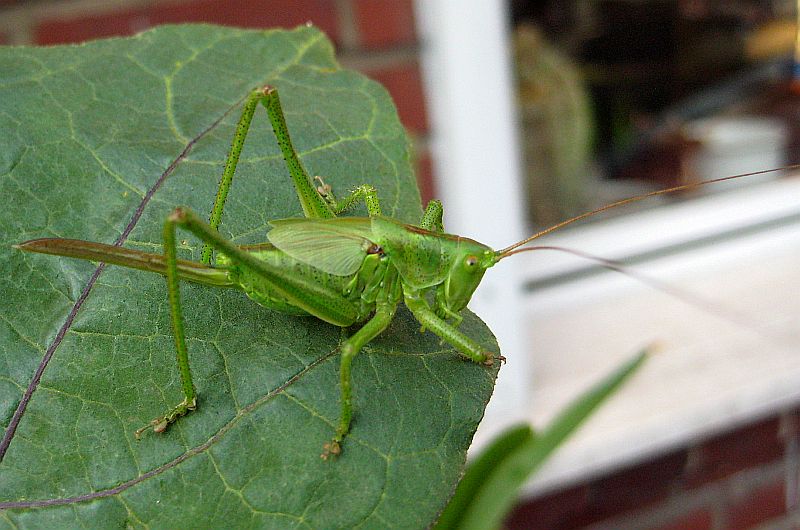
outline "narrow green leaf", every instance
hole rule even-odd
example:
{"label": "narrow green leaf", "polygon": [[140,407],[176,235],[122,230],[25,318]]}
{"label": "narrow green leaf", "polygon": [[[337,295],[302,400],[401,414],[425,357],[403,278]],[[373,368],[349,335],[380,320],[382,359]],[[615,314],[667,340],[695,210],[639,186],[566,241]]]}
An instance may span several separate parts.
{"label": "narrow green leaf", "polygon": [[[386,215],[417,223],[422,212],[409,157],[409,143],[387,92],[379,85],[336,64],[331,43],[314,27],[289,31],[249,31],[201,25],[163,27],[132,37],[48,48],[0,47],[0,298],[0,423],[6,431],[29,386],[33,392],[0,465],[0,518],[10,527],[167,528],[277,528],[428,527],[443,507],[462,470],[467,449],[493,388],[496,371],[464,360],[430,333],[423,333],[408,311],[401,309],[389,329],[366,347],[353,363],[355,417],[340,459],[321,461],[322,444],[332,437],[338,417],[338,346],[347,331],[307,317],[290,316],[259,307],[237,291],[186,283],[181,285],[189,351],[200,407],[162,434],[135,440],[132,432],[181,400],[164,279],[156,274],[108,265],[102,272],[91,262],[22,252],[11,245],[44,236],[76,238],[160,253],[163,220],[176,205],[184,205],[205,216],[210,210],[244,97],[255,87],[269,83],[279,88],[292,139],[306,168],[342,192],[367,183],[378,189]],[[240,245],[265,242],[270,220],[303,215],[264,109],[259,109],[245,144],[219,231]],[[497,351],[491,334],[477,318],[468,314],[461,329],[492,351]],[[198,260],[202,247],[193,237],[181,232],[179,257]],[[43,358],[52,354],[38,385],[30,387]]]}
{"label": "narrow green leaf", "polygon": [[520,425],[511,427],[499,435],[468,465],[464,475],[458,485],[454,494],[434,527],[437,530],[458,529],[471,504],[482,488],[488,476],[495,472],[496,467],[511,454],[520,448],[523,444],[530,443],[534,440],[535,434],[529,425]]}
{"label": "narrow green leaf", "polygon": [[[564,440],[581,425],[602,402],[616,391],[625,380],[631,376],[642,363],[648,354],[645,350],[629,360],[565,408],[545,430],[537,435],[523,427],[514,427],[488,448],[488,452],[469,465],[465,477],[468,481],[463,490],[460,484],[452,502],[457,502],[457,506],[447,507],[436,529],[482,530],[498,528],[516,500],[520,489],[526,481]],[[509,451],[502,455],[504,449]]]}

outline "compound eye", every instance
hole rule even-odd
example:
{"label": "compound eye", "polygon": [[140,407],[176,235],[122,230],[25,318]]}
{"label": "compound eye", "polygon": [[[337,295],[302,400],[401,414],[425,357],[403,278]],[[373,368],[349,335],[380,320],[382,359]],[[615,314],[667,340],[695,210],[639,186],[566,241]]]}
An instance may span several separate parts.
{"label": "compound eye", "polygon": [[478,259],[476,256],[470,255],[465,260],[465,264],[468,268],[472,268],[478,264]]}

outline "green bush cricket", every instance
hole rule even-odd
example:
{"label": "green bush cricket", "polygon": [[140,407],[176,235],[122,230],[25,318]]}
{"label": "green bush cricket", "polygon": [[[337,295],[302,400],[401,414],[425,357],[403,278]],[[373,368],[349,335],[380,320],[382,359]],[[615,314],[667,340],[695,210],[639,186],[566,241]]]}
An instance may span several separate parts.
{"label": "green bush cricket", "polygon": [[[540,236],[604,210],[645,198],[743,176],[739,175],[666,189],[619,201],[558,224],[497,252],[472,239],[444,233],[442,222],[443,208],[438,200],[429,201],[418,227],[382,216],[377,192],[372,186],[362,185],[340,200],[319,176],[317,187],[304,168],[293,148],[276,89],[267,86],[253,91],[247,99],[232,142],[208,224],[191,211],[178,206],[167,218],[163,227],[164,255],[152,254],[110,245],[67,239],[37,239],[15,246],[22,250],[104,262],[162,274],[166,277],[171,319],[184,400],[136,432],[137,439],[148,428],[158,433],[197,407],[197,397],[189,365],[178,283],[180,279],[205,285],[239,289],[261,306],[293,315],[310,315],[340,327],[364,324],[340,345],[340,416],[334,437],[323,446],[323,459],[341,453],[341,445],[350,428],[353,411],[350,366],[359,350],[388,327],[401,300],[424,328],[434,333],[471,361],[490,366],[505,358],[484,350],[482,346],[458,330],[461,310],[465,308],[487,269],[505,257],[534,248],[519,248]],[[237,246],[216,232],[251,121],[258,104],[264,105],[306,218],[273,220],[267,243]],[[192,233],[205,243],[200,263],[176,259],[176,232],[179,227]],[[364,202],[370,217],[336,217],[359,202]]]}

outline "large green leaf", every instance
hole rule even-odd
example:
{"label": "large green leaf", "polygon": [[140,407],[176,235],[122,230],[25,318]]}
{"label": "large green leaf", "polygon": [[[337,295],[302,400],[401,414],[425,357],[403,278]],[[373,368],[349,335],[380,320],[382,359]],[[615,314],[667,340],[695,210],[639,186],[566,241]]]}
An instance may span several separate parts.
{"label": "large green leaf", "polygon": [[[379,85],[337,66],[330,43],[315,28],[259,32],[204,26],[163,27],[131,38],[52,48],[0,48],[0,293],[0,416],[9,442],[0,469],[0,526],[17,527],[374,527],[426,527],[443,507],[462,470],[466,450],[492,389],[496,371],[463,360],[401,310],[389,330],[366,347],[353,366],[356,415],[341,458],[325,462],[318,457],[338,418],[338,346],[344,331],[311,318],[293,317],[260,308],[235,291],[188,285],[182,286],[190,354],[200,398],[199,408],[162,434],[135,441],[133,431],[181,399],[163,278],[147,273],[16,251],[10,244],[37,237],[75,237],[109,243],[121,239],[132,248],[160,251],[161,223],[177,203],[205,213],[210,208],[242,100],[251,88],[267,82],[279,87],[290,130],[306,167],[340,191],[367,182],[377,186],[387,214],[411,222],[422,213],[409,161],[409,145],[389,97]],[[302,214],[263,109],[259,109],[242,157],[220,231],[240,243],[264,242],[269,220]],[[469,314],[462,328],[489,349],[496,349],[489,331]],[[33,394],[12,437],[8,427],[28,388]],[[187,236],[180,257],[199,257],[199,243]],[[35,372],[51,354],[37,386]]]}

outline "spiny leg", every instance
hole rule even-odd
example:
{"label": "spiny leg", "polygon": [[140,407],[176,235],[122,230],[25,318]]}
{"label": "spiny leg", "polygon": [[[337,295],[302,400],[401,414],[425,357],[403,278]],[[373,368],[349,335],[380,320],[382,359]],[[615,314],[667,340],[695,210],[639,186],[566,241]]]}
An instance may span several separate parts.
{"label": "spiny leg", "polygon": [[[342,345],[340,367],[341,399],[341,417],[333,440],[324,446],[323,458],[341,453],[341,441],[349,430],[352,414],[351,364],[353,359],[363,346],[384,330],[391,323],[400,295],[400,287],[396,277],[386,277],[384,281],[386,286],[377,300],[375,315],[360,329]],[[270,276],[269,271],[264,270],[265,265],[257,258],[242,250],[212,229],[188,209],[176,208],[170,215],[165,225],[165,246],[170,245],[174,257],[175,239],[175,226],[180,226],[199,237],[205,242],[252,269],[257,273]],[[186,350],[181,316],[176,293],[175,297],[177,310],[173,311],[176,333],[176,345],[180,341],[182,345],[178,347],[179,365],[185,359],[186,375],[191,386],[191,380],[188,370],[188,357]],[[180,406],[163,417],[154,420],[153,424],[164,425],[163,430],[170,423],[187,412],[174,413]],[[337,322],[341,326],[349,325],[353,320]],[[177,275],[173,274],[174,286],[177,294]],[[348,317],[342,314],[341,318]],[[168,282],[170,277],[168,269]]]}
{"label": "spiny leg", "polygon": [[332,441],[324,444],[321,458],[327,459],[331,456],[335,456],[341,453],[341,442],[349,431],[352,415],[351,365],[353,359],[362,347],[382,332],[391,322],[398,303],[380,303],[373,317],[352,336],[343,343],[341,347],[340,372],[340,402],[341,409],[339,423]]}
{"label": "spiny leg", "polygon": [[[225,203],[232,181],[255,110],[263,95],[258,91],[254,91],[248,96],[238,123],[236,129],[230,150],[228,154],[209,220],[209,225],[216,230],[220,224]],[[207,242],[203,247],[201,258],[203,264],[210,265],[213,251],[211,246]]]}
{"label": "spiny leg", "polygon": [[426,301],[419,293],[411,293],[405,292],[405,304],[424,328],[428,329],[445,341],[449,343],[465,356],[477,363],[482,363],[488,366],[492,366],[494,359],[505,360],[502,356],[494,357],[493,353],[486,351],[476,342],[435,314]]}
{"label": "spiny leg", "polygon": [[325,200],[321,197],[299,159],[292,143],[281,106],[277,89],[266,85],[261,91],[264,96],[261,101],[267,111],[273,130],[294,183],[297,194],[306,217],[319,218],[333,218],[335,214]]}
{"label": "spiny leg", "polygon": [[[245,102],[234,136],[209,220],[209,225],[216,230],[220,224],[225,203],[252,119],[259,102],[266,108],[274,133],[295,186],[297,194],[306,217],[325,218],[335,217],[333,210],[315,189],[293,146],[281,107],[277,89],[269,85],[251,92]],[[207,243],[203,246],[201,262],[207,265],[211,263],[212,251],[211,245]]]}
{"label": "spiny leg", "polygon": [[182,389],[184,396],[184,400],[161,416],[153,420],[146,426],[136,431],[134,436],[138,439],[143,432],[150,428],[157,433],[162,432],[178,418],[195,409],[197,405],[196,392],[190,372],[181,305],[177,265],[175,227],[175,220],[171,214],[164,223],[163,234],[167,286],[171,320]]}
{"label": "spiny leg", "polygon": [[377,190],[371,185],[362,185],[357,187],[345,198],[340,200],[336,198],[330,186],[326,184],[321,176],[314,176],[321,186],[316,187],[320,194],[326,201],[333,210],[336,216],[351,208],[360,201],[364,202],[367,208],[369,216],[381,216],[382,212],[377,194]]}
{"label": "spiny leg", "polygon": [[434,199],[428,202],[420,224],[420,227],[427,230],[435,232],[443,232],[443,207],[441,201]]}
{"label": "spiny leg", "polygon": [[[233,258],[252,269],[259,274],[270,276],[270,271],[266,270],[263,262],[249,253],[242,250],[222,236],[189,210],[178,207],[170,214],[164,224],[163,234],[167,283],[169,298],[171,319],[178,363],[184,397],[182,402],[151,422],[146,426],[136,431],[137,438],[147,429],[152,428],[154,432],[162,432],[172,423],[196,407],[196,394],[190,371],[185,337],[178,279],[178,270],[176,252],[176,228],[180,226],[197,236],[205,243]],[[312,314],[338,325],[350,325],[353,321],[354,315],[344,314],[333,309],[327,308],[323,305],[315,306],[318,312]],[[314,305],[314,293],[295,292],[291,285],[285,285],[281,293],[286,296],[296,295],[302,298],[305,293],[310,305]],[[297,299],[301,303],[307,300]]]}

